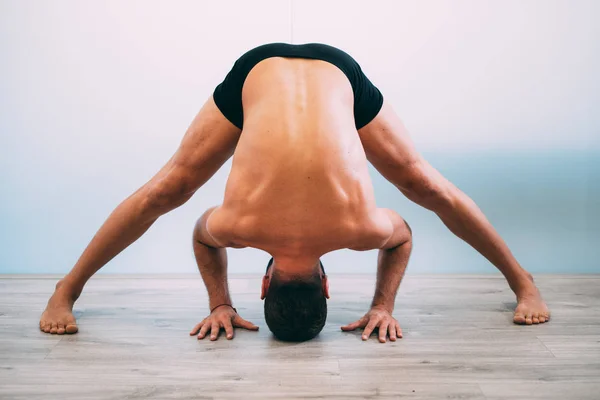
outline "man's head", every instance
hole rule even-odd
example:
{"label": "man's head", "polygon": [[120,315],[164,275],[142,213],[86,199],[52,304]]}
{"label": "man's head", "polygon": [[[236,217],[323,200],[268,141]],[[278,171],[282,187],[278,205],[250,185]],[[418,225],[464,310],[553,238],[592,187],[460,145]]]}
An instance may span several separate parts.
{"label": "man's head", "polygon": [[261,297],[265,300],[264,305],[265,319],[269,328],[278,339],[285,341],[305,341],[313,338],[320,332],[325,324],[327,313],[326,298],[329,298],[327,278],[322,263],[318,261],[311,273],[291,275],[272,267],[273,263],[273,257],[268,264],[266,273],[263,278],[262,293]]}

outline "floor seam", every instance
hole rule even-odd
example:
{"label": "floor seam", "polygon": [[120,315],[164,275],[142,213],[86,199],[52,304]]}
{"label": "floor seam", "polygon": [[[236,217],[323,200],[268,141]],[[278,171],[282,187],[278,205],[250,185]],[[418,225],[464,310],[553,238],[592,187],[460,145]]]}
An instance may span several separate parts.
{"label": "floor seam", "polygon": [[553,358],[557,358],[555,354],[553,352],[543,341],[539,336],[536,336],[536,338],[548,351],[552,354]]}
{"label": "floor seam", "polygon": [[483,391],[481,387],[481,383],[479,382],[477,382],[476,385],[484,399],[486,399],[487,400],[488,398]]}
{"label": "floor seam", "polygon": [[44,360],[45,360],[64,338],[61,337],[49,350],[47,354],[45,355]]}
{"label": "floor seam", "polygon": [[[50,349],[43,359],[45,360],[63,340],[65,340],[68,334],[64,333],[66,334],[61,335],[60,339],[55,343]],[[86,312],[82,312],[80,316],[78,317],[76,321],[79,322],[79,320],[83,315]]]}

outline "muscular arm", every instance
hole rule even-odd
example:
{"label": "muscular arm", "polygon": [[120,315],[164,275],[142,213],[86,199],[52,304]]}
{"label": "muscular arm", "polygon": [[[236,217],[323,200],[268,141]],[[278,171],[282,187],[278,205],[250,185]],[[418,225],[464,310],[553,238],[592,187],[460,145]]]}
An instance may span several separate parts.
{"label": "muscular arm", "polygon": [[207,210],[200,218],[197,222],[194,230],[193,241],[194,252],[199,270],[207,290],[209,298],[209,309],[211,310],[215,307],[222,304],[227,304],[232,305],[232,302],[228,287],[227,270],[227,256],[226,249],[216,242],[207,229],[207,223],[208,219],[216,207]]}
{"label": "muscular arm", "polygon": [[[227,270],[227,258],[226,249],[212,237],[208,229],[208,221],[210,217],[218,207],[214,207],[207,210],[198,221],[194,230],[193,241],[194,251],[199,270],[208,292],[210,315],[204,319],[193,328],[189,335],[198,335],[198,339],[203,339],[210,331],[210,340],[217,340],[221,329],[225,330],[227,339],[232,339],[234,334],[234,328],[242,328],[255,331],[259,328],[251,322],[242,318],[233,307],[228,287]],[[223,305],[229,306],[218,307]]]}
{"label": "muscular arm", "polygon": [[350,331],[360,328],[364,328],[362,339],[366,341],[373,331],[378,328],[379,342],[385,342],[388,335],[391,341],[395,341],[398,337],[402,338],[402,331],[398,322],[392,315],[394,309],[395,297],[407,266],[412,246],[412,238],[411,231],[407,223],[394,211],[387,209],[379,209],[385,219],[389,221],[393,227],[391,236],[379,251],[376,287],[370,310],[359,320],[341,327],[342,331]]}
{"label": "muscular arm", "polygon": [[371,307],[380,307],[386,310],[391,314],[393,312],[396,295],[407,266],[412,246],[412,237],[410,228],[404,219],[391,210],[383,209],[387,214],[393,226],[393,234],[382,249],[379,250],[378,259],[378,267],[375,293],[372,302]]}

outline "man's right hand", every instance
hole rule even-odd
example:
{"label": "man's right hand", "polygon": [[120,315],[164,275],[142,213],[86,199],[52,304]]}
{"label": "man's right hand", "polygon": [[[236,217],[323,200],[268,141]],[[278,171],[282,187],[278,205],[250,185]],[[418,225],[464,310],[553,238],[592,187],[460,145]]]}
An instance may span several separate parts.
{"label": "man's right hand", "polygon": [[384,344],[389,330],[389,335],[390,341],[394,342],[398,338],[402,338],[402,331],[398,322],[387,308],[378,306],[373,306],[362,318],[350,324],[340,327],[344,331],[352,331],[359,328],[364,328],[362,336],[362,340],[367,340],[375,329],[379,327],[378,331],[379,341]]}
{"label": "man's right hand", "polygon": [[229,340],[233,339],[234,333],[234,327],[255,331],[259,329],[256,325],[244,319],[231,307],[227,305],[216,307],[210,315],[195,326],[190,333],[191,336],[198,334],[198,339],[200,340],[204,338],[210,330],[210,340],[212,341],[217,340],[221,329],[225,330],[227,339]]}

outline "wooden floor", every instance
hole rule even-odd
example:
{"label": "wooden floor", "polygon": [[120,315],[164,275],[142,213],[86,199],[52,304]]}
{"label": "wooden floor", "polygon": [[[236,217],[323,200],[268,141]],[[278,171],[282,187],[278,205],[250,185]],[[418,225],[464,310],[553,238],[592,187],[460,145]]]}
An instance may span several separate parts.
{"label": "wooden floor", "polygon": [[512,324],[513,296],[500,276],[407,276],[398,297],[395,315],[402,325],[405,338],[395,343],[361,342],[360,333],[341,333],[340,326],[361,317],[368,307],[373,288],[373,277],[332,275],[328,322],[319,338],[303,344],[285,344],[273,339],[264,322],[258,276],[234,277],[230,285],[239,314],[260,326],[260,332],[238,331],[234,340],[200,341],[188,336],[189,330],[206,315],[206,296],[200,277],[96,277],[90,282],[75,309],[80,328],[78,335],[62,336],[43,334],[38,329],[38,318],[57,278],[37,276],[0,278],[0,399],[195,399],[298,398],[349,399],[378,398],[441,399],[600,399],[600,276],[539,276],[537,280],[553,313],[552,322],[538,326],[516,326]]}

